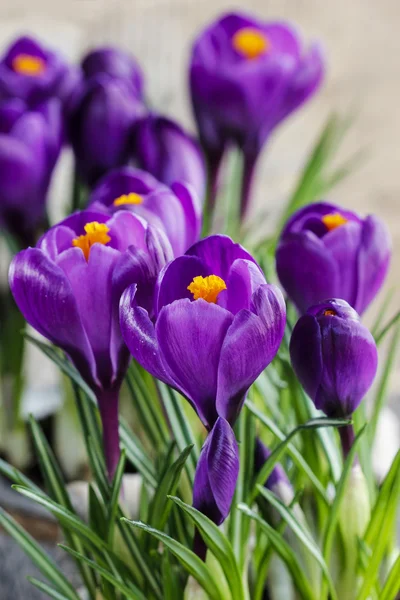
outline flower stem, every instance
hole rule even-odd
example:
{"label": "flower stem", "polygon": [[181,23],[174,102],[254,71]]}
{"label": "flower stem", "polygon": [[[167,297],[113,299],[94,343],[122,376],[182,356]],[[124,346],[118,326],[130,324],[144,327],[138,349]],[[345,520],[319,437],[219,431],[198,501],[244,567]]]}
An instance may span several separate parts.
{"label": "flower stem", "polygon": [[112,481],[117,467],[120,455],[119,432],[119,413],[118,409],[119,405],[119,388],[117,389],[103,391],[97,394],[97,398],[103,429],[103,445],[107,470],[109,480]]}
{"label": "flower stem", "polygon": [[344,460],[346,459],[350,451],[354,441],[355,437],[353,426],[352,424],[341,427],[338,429],[342,446],[342,449]]}
{"label": "flower stem", "polygon": [[257,156],[249,156],[245,155],[244,159],[243,174],[241,191],[240,210],[240,219],[242,223],[247,215],[249,209],[253,185],[255,170],[257,162]]}

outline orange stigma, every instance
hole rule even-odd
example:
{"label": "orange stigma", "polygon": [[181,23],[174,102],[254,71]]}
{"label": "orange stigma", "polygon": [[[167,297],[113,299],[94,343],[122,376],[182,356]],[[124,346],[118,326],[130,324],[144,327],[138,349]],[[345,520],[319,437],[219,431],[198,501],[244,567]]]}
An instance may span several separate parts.
{"label": "orange stigma", "polygon": [[199,276],[195,277],[191,283],[187,288],[193,295],[193,300],[203,299],[210,303],[216,303],[219,293],[227,288],[223,279],[215,275],[211,275],[206,277]]}
{"label": "orange stigma", "polygon": [[232,37],[232,44],[235,50],[250,60],[255,59],[266,53],[270,49],[271,45],[270,41],[264,33],[257,29],[252,27],[245,27],[238,30]]}
{"label": "orange stigma", "polygon": [[44,60],[38,57],[27,54],[18,54],[12,61],[12,67],[15,72],[25,75],[32,76],[37,76],[42,74],[46,69],[46,64]]}
{"label": "orange stigma", "polygon": [[111,239],[108,234],[109,230],[108,226],[104,224],[96,222],[91,222],[84,225],[85,234],[73,239],[72,242],[72,246],[80,248],[82,250],[86,260],[88,262],[91,247],[96,243],[99,243],[104,245],[108,243]]}
{"label": "orange stigma", "polygon": [[322,217],[322,221],[328,230],[329,231],[341,226],[348,222],[348,219],[346,218],[338,212],[334,213],[328,214]]}
{"label": "orange stigma", "polygon": [[137,205],[143,203],[143,197],[139,194],[132,192],[128,194],[124,194],[115,199],[113,203],[114,206],[120,206],[128,204],[132,204]]}
{"label": "orange stigma", "polygon": [[336,312],[334,310],[330,309],[326,309],[325,311],[324,309],[323,316],[336,316]]}

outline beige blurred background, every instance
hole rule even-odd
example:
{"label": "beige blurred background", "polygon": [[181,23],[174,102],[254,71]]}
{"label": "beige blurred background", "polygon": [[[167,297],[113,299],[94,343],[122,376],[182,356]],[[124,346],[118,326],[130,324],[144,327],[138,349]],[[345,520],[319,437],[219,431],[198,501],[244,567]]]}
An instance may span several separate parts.
{"label": "beige blurred background", "polygon": [[[398,0],[338,0],[331,2],[316,0],[244,0],[240,3],[223,0],[71,0],[67,3],[47,0],[0,0],[0,51],[19,33],[33,33],[62,51],[70,60],[77,60],[91,46],[102,44],[115,44],[130,50],[140,62],[146,75],[147,96],[154,107],[178,119],[193,130],[193,125],[186,87],[186,64],[191,41],[198,30],[222,12],[234,8],[251,11],[266,19],[290,19],[299,25],[306,41],[317,37],[324,43],[328,65],[326,80],[322,90],[308,105],[293,116],[277,130],[265,153],[259,170],[253,214],[269,212],[264,227],[270,230],[284,200],[292,188],[299,170],[329,114],[333,111],[345,112],[351,110],[356,114],[356,120],[340,152],[340,162],[361,148],[366,150],[367,158],[360,168],[333,191],[330,199],[365,214],[375,212],[388,222],[393,240],[393,258],[390,276],[386,288],[398,286],[389,313],[381,316],[384,321],[399,308],[400,230],[399,208],[400,194],[400,164],[399,157],[400,121],[399,97],[400,93],[400,6]],[[51,200],[51,213],[54,219],[62,214],[62,206],[68,199],[70,158],[65,154],[59,166]],[[379,306],[379,300],[366,317],[369,322],[375,317]]]}

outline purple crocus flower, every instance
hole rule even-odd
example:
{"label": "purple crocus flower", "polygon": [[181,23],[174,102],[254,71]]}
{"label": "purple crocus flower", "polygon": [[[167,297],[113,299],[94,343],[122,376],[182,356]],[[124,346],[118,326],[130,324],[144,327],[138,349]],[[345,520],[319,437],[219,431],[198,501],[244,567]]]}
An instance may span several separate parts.
{"label": "purple crocus flower", "polygon": [[167,265],[158,276],[153,321],[144,309],[135,306],[136,291],[134,286],[128,287],[121,298],[120,313],[122,335],[131,353],[140,364],[154,376],[176,389],[188,399],[209,433],[202,450],[195,476],[193,496],[194,506],[219,524],[228,516],[238,473],[238,450],[232,427],[241,409],[249,387],[275,356],[281,342],[285,325],[285,306],[280,289],[266,283],[263,273],[249,253],[226,236],[215,235],[198,242],[183,256],[177,258]]}
{"label": "purple crocus flower", "polygon": [[124,51],[119,48],[109,47],[97,48],[86,55],[82,61],[82,68],[85,78],[89,79],[100,74],[106,74],[115,79],[120,79],[130,83],[135,94],[139,98],[143,98],[143,74],[137,62],[129,53]]}
{"label": "purple crocus flower", "polygon": [[51,98],[56,97],[63,101],[67,100],[68,96],[71,92],[72,85],[75,80],[76,71],[67,64],[58,52],[53,52],[31,37],[21,37],[16,40],[7,50],[0,62],[0,99],[17,98],[24,100],[31,107]]}
{"label": "purple crocus flower", "polygon": [[131,128],[136,119],[142,116],[145,110],[141,101],[134,92],[129,82],[115,78],[103,73],[93,77],[83,83],[78,97],[74,99],[69,111],[69,135],[76,158],[78,171],[83,180],[92,186],[110,169],[126,164],[129,159]]}
{"label": "purple crocus flower", "polygon": [[201,226],[201,215],[198,198],[191,188],[180,182],[175,182],[170,188],[162,184],[148,173],[131,167],[125,167],[111,171],[101,179],[89,198],[89,204],[96,209],[102,209],[106,207],[108,211],[129,210],[144,217],[147,221],[165,231],[173,249],[175,257],[183,254],[192,244],[198,240]]}
{"label": "purple crocus flower", "polygon": [[63,134],[61,106],[56,98],[37,106],[35,110],[28,110],[26,103],[18,98],[0,102],[0,226],[5,228],[18,239],[19,243],[23,246],[33,242],[35,229],[44,217],[46,197],[51,175],[61,149]]}
{"label": "purple crocus flower", "polygon": [[330,299],[313,306],[299,319],[293,331],[290,343],[290,355],[293,368],[301,384],[318,409],[322,410],[328,417],[348,417],[353,413],[372,384],[376,373],[378,357],[374,338],[367,328],[361,324],[359,317],[355,310],[344,300]]}
{"label": "purple crocus flower", "polygon": [[133,284],[137,287],[136,302],[152,313],[154,286],[158,272],[171,257],[171,250],[163,232],[151,227],[138,216],[123,210],[112,216],[87,210],[75,213],[48,231],[39,241],[36,247],[21,251],[12,261],[9,274],[10,287],[16,302],[24,317],[39,333],[64,350],[87,383],[96,395],[102,420],[105,454],[109,477],[113,476],[119,457],[118,414],[118,399],[119,389],[128,365],[129,353],[123,342],[120,332],[118,314],[119,297],[127,285]]}
{"label": "purple crocus flower", "polygon": [[338,297],[344,299],[359,313],[363,313],[380,289],[387,273],[391,254],[390,236],[384,223],[377,217],[372,215],[363,219],[354,213],[329,203],[316,203],[301,209],[290,218],[282,233],[276,254],[276,267],[280,282],[300,313],[305,312],[309,306],[330,297]]}
{"label": "purple crocus flower", "polygon": [[319,46],[314,44],[308,51],[304,51],[299,35],[289,23],[265,22],[244,14],[230,13],[214,22],[198,36],[193,45],[189,74],[192,103],[201,139],[212,173],[216,173],[227,143],[233,143],[243,150],[245,161],[242,204],[242,214],[247,206],[250,185],[256,160],[264,144],[275,127],[309,98],[316,91],[323,77],[323,61]]}
{"label": "purple crocus flower", "polygon": [[135,127],[133,155],[139,166],[153,175],[160,181],[169,186],[177,181],[189,184],[196,190],[199,199],[203,200],[206,186],[206,177],[204,161],[199,145],[194,139],[175,122],[164,117],[151,114],[138,122]]}

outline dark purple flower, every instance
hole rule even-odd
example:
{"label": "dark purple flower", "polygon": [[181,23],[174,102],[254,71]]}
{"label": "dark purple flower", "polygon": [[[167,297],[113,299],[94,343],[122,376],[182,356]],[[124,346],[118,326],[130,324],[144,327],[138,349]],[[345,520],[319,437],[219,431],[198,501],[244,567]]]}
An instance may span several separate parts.
{"label": "dark purple flower", "polygon": [[136,60],[128,53],[118,48],[110,47],[97,48],[86,55],[82,61],[82,68],[85,78],[89,79],[100,74],[106,74],[115,79],[120,79],[130,83],[134,92],[138,98],[143,98],[143,74]]}
{"label": "dark purple flower", "polygon": [[[305,51],[298,33],[291,25],[281,22],[264,22],[244,14],[230,13],[214,22],[198,36],[193,45],[189,74],[192,103],[202,143],[211,168],[218,165],[228,142],[238,145],[244,151],[245,161],[244,186],[248,188],[258,154],[272,131],[279,123],[308,99],[316,91],[323,77],[323,61],[319,46],[314,44],[309,50]],[[243,197],[243,213],[246,207],[247,197]]]}
{"label": "dark purple flower", "polygon": [[165,231],[173,249],[175,256],[181,256],[199,237],[201,225],[201,215],[198,198],[192,189],[180,182],[173,183],[170,188],[160,183],[150,174],[131,167],[125,167],[111,171],[101,179],[89,198],[89,204],[96,209],[101,209],[105,207],[110,211],[129,210],[144,217],[147,221]]}
{"label": "dark purple flower", "polygon": [[31,107],[57,96],[62,102],[66,100],[71,91],[70,80],[74,80],[74,69],[70,68],[58,52],[54,52],[41,45],[38,41],[28,37],[20,37],[7,50],[0,62],[0,99],[15,98],[22,99]]}
{"label": "dark purple flower", "polygon": [[[183,256],[176,258],[163,269],[158,278],[154,309],[155,317],[152,321],[146,311],[135,305],[135,290],[132,286],[123,293],[120,306],[121,331],[130,352],[141,365],[157,378],[175,388],[187,398],[210,433],[203,448],[198,467],[194,492],[195,506],[219,522],[223,521],[228,514],[237,473],[237,449],[231,429],[240,411],[249,388],[274,357],[282,340],[285,324],[285,306],[280,289],[267,283],[258,265],[246,250],[226,236],[215,235],[198,242]],[[231,480],[227,486],[221,478],[219,489],[215,479],[226,468]],[[205,484],[207,492],[202,489]]]}
{"label": "dark purple flower", "polygon": [[100,74],[83,83],[78,98],[75,98],[69,114],[69,135],[76,158],[77,167],[82,179],[92,186],[109,170],[127,163],[129,159],[131,128],[136,119],[142,116],[144,112],[144,106],[133,92],[130,84],[120,79],[116,79],[106,74]]}
{"label": "dark purple flower", "polygon": [[112,216],[88,210],[75,213],[48,231],[39,241],[36,248],[29,248],[16,255],[11,264],[9,276],[10,287],[16,302],[24,317],[39,333],[64,350],[97,397],[103,422],[104,439],[108,470],[111,478],[118,460],[118,391],[128,365],[129,353],[123,342],[119,326],[118,309],[119,299],[126,286],[133,284],[137,288],[136,301],[151,311],[155,281],[158,272],[171,257],[169,245],[163,233],[148,225],[140,217],[123,210]]}
{"label": "dark purple flower", "polygon": [[63,133],[61,107],[57,99],[50,100],[40,105],[33,111],[28,109],[22,100],[14,99],[0,102],[0,225],[18,238],[21,244],[25,245],[32,242],[35,229],[44,217],[46,197],[51,176],[62,145]]}
{"label": "dark purple flower", "polygon": [[290,355],[293,368],[301,384],[318,409],[322,410],[328,417],[348,417],[354,412],[372,384],[376,373],[378,357],[374,338],[367,328],[362,325],[355,310],[345,300],[331,299],[320,303],[308,309],[307,313],[299,319],[293,331],[290,343]]}
{"label": "dark purple flower", "polygon": [[377,217],[372,215],[363,219],[354,213],[328,203],[318,203],[309,205],[295,213],[289,220],[282,233],[276,254],[276,268],[281,283],[290,298],[301,313],[306,311],[309,306],[330,297],[338,297],[344,299],[359,313],[363,313],[380,289],[387,273],[391,254],[390,236],[384,223]]}
{"label": "dark purple flower", "polygon": [[200,148],[196,141],[175,122],[164,117],[150,114],[136,124],[135,129],[133,153],[139,167],[149,172],[163,183],[169,186],[177,181],[191,185],[195,190],[200,200],[203,201],[206,184],[206,177],[204,161]]}

